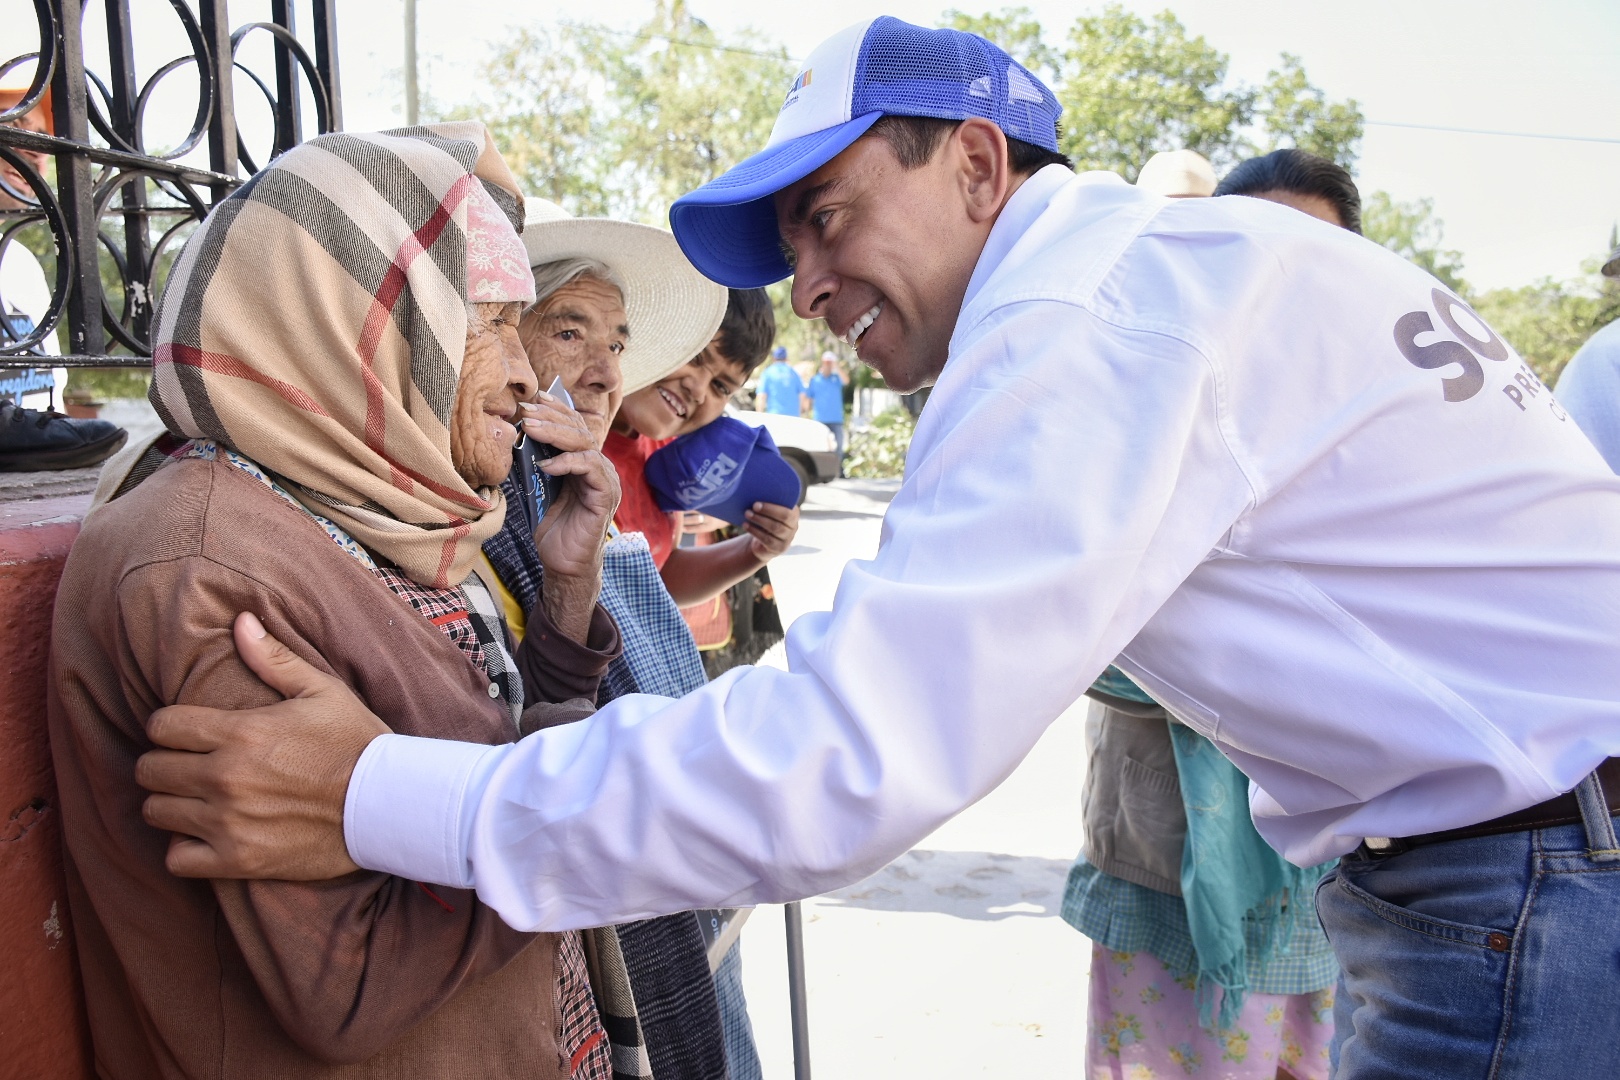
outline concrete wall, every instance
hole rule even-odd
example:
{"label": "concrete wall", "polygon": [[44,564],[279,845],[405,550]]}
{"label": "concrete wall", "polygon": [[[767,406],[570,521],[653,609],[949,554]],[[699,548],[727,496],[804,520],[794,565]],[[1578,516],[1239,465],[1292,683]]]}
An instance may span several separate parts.
{"label": "concrete wall", "polygon": [[80,1080],[91,1075],[89,1041],[62,870],[60,823],[46,731],[45,683],[53,600],[65,559],[88,504],[88,496],[0,504],[0,1076],[48,1080]]}

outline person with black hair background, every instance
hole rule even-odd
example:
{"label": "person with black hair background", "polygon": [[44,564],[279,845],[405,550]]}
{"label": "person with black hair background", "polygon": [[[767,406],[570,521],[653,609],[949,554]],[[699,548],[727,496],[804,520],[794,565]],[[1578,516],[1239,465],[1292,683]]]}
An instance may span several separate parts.
{"label": "person with black hair background", "polygon": [[1237,195],[1251,196],[1286,205],[1357,234],[1361,234],[1361,205],[1359,192],[1347,170],[1328,159],[1294,148],[1285,148],[1239,163],[1216,187],[1214,196]]}

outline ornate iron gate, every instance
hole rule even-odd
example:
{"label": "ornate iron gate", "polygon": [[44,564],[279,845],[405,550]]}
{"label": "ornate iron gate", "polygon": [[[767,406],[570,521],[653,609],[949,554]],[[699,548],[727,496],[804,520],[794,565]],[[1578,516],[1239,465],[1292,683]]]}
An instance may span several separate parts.
{"label": "ornate iron gate", "polygon": [[[312,47],[306,48],[295,25],[294,0],[270,0],[271,20],[230,27],[226,0],[168,0],[191,51],[154,68],[143,82],[136,74],[136,35],[128,0],[103,0],[106,34],[106,71],[87,69],[84,37],[86,6],[81,0],[33,0],[38,22],[38,50],[0,60],[0,78],[34,64],[33,80],[18,102],[0,113],[0,159],[22,177],[25,191],[0,183],[0,257],[31,228],[38,248],[46,231],[55,250],[42,253],[45,267],[54,261],[49,312],[32,327],[15,325],[0,294],[0,368],[149,366],[153,302],[185,237],[213,204],[224,198],[263,163],[250,153],[239,127],[232,86],[248,84],[264,95],[272,113],[270,146],[261,150],[264,161],[301,141],[305,132],[304,95],[313,102],[314,131],[320,133],[341,129],[335,0],[310,0]],[[190,130],[171,149],[152,151],[147,143],[148,108],[166,78],[194,66],[198,93]],[[272,44],[272,71],[266,79],[237,59],[241,46],[255,35],[268,35]],[[10,126],[47,98],[55,134],[37,133]],[[64,322],[67,328],[64,356],[40,357],[37,347]],[[27,156],[29,152],[54,156],[56,179],[54,190]],[[6,27],[8,41],[27,40],[24,26]]]}

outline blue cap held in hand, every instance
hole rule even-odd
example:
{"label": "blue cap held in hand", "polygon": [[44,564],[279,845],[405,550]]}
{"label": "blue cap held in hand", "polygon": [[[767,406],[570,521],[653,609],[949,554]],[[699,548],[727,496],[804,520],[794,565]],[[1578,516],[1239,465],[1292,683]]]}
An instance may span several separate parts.
{"label": "blue cap held in hand", "polygon": [[694,432],[684,435],[649,456],[644,473],[660,507],[667,511],[699,511],[733,524],[742,524],[745,512],[757,502],[793,507],[797,505],[802,489],[798,475],[780,454],[767,430],[724,416]]}
{"label": "blue cap held in hand", "polygon": [[827,39],[809,55],[790,88],[765,148],[674,203],[669,214],[672,231],[689,260],[708,278],[734,288],[753,288],[783,279],[793,272],[781,251],[773,195],[815,171],[851,145],[884,114],[960,120],[980,116],[996,124],[1007,136],[1057,153],[1060,106],[1050,88],[1001,49],[978,35],[947,29],[928,29],[885,16],[851,26]]}

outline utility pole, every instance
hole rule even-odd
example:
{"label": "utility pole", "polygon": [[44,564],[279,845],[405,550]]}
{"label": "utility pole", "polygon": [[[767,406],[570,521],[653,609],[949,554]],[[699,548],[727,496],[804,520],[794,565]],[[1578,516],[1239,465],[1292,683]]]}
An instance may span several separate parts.
{"label": "utility pole", "polygon": [[404,71],[405,93],[405,121],[407,126],[416,126],[419,122],[418,61],[417,52],[417,0],[404,0],[405,10],[405,50]]}

